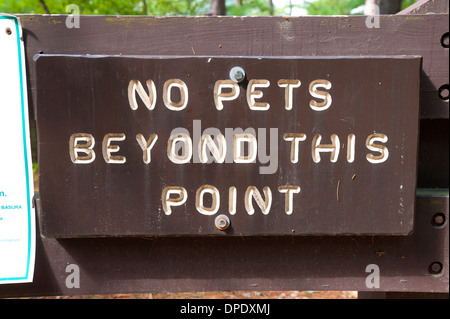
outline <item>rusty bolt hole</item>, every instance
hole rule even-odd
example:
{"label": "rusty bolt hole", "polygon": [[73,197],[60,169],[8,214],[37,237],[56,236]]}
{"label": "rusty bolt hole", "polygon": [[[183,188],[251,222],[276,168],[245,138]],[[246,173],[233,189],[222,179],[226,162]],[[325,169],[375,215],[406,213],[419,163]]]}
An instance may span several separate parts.
{"label": "rusty bolt hole", "polygon": [[439,88],[438,93],[440,99],[445,101],[449,101],[449,95],[450,91],[449,84],[444,84]]}
{"label": "rusty bolt hole", "polygon": [[449,32],[447,32],[443,34],[441,38],[441,43],[442,47],[447,48],[449,48]]}
{"label": "rusty bolt hole", "polygon": [[433,215],[432,220],[431,222],[434,227],[440,227],[444,226],[445,222],[446,222],[446,218],[445,214],[441,213],[435,213],[437,214]]}
{"label": "rusty bolt hole", "polygon": [[428,269],[429,273],[432,275],[437,276],[441,274],[443,270],[443,266],[442,263],[438,262],[434,262],[432,263],[431,263]]}
{"label": "rusty bolt hole", "polygon": [[7,35],[11,35],[12,33],[11,29],[8,27],[6,29],[6,33]]}

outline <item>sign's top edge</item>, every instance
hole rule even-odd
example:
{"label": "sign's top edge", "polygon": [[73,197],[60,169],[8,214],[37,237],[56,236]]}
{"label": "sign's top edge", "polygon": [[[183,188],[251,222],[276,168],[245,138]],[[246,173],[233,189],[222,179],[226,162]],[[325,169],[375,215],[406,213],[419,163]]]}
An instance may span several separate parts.
{"label": "sign's top edge", "polygon": [[11,19],[17,21],[20,19],[16,16],[11,14],[5,13],[0,12],[0,19]]}
{"label": "sign's top edge", "polygon": [[[259,15],[248,15],[244,16],[228,15],[216,15],[212,16],[206,15],[194,15],[190,16],[186,15],[168,16],[146,15],[107,15],[85,14],[81,14],[80,16],[92,18],[104,19],[108,19],[112,18],[117,19],[158,19],[162,20],[169,19],[227,19],[266,19],[277,20],[281,19],[290,21],[292,19],[301,20],[306,19],[343,18],[367,19],[368,15],[294,15],[290,16],[282,15],[265,16]],[[448,13],[436,13],[405,14],[400,15],[398,14],[385,14],[379,16],[382,18],[403,18],[407,19],[410,16],[419,17],[448,16]],[[64,19],[71,14],[43,14],[21,13],[17,13],[16,16],[29,17],[60,18]]]}
{"label": "sign's top edge", "polygon": [[288,60],[293,59],[315,60],[336,59],[343,60],[352,59],[350,60],[359,59],[420,59],[423,57],[419,55],[382,55],[378,56],[374,55],[358,56],[230,56],[225,55],[223,56],[189,55],[121,55],[123,54],[115,55],[83,54],[36,54],[33,58],[35,62],[38,58],[47,57],[78,57],[85,58],[124,58],[147,59],[149,58],[154,59],[180,59],[187,58],[210,59],[261,59],[284,59]]}

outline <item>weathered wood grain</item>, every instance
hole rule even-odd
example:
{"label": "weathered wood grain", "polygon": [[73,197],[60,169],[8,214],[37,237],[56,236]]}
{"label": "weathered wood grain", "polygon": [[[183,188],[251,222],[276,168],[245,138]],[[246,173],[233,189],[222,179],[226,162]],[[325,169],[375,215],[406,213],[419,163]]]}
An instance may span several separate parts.
{"label": "weathered wood grain", "polygon": [[441,100],[438,96],[438,88],[444,84],[448,84],[449,50],[442,47],[440,39],[449,29],[448,14],[435,14],[431,15],[398,15],[380,16],[380,28],[367,29],[365,16],[334,16],[282,17],[155,17],[133,16],[80,16],[80,29],[68,29],[65,24],[66,16],[51,16],[21,15],[21,21],[24,29],[31,95],[34,99],[34,66],[33,57],[36,53],[55,54],[155,55],[252,56],[307,56],[392,55],[419,55],[423,57],[423,63],[421,81],[421,118],[449,118],[448,101]]}

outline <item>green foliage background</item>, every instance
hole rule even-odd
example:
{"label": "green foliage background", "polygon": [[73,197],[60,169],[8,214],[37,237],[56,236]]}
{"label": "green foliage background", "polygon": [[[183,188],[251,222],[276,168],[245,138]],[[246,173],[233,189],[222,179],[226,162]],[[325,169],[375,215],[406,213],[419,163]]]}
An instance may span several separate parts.
{"label": "green foliage background", "polygon": [[308,14],[313,15],[351,15],[350,11],[355,8],[359,6],[364,4],[366,2],[363,0],[319,0],[315,1],[307,1],[306,7]]}
{"label": "green foliage background", "polygon": [[[79,8],[81,14],[106,15],[192,15],[203,11],[207,12],[209,9],[209,0],[186,0],[182,1],[160,0],[110,0],[106,1],[100,0],[44,0],[51,14],[66,14],[71,12],[66,12],[66,7],[70,4],[76,4]],[[44,14],[46,13],[40,1],[38,0],[21,0],[17,1],[5,0],[0,0],[0,12],[19,13]]]}
{"label": "green foliage background", "polygon": [[[350,15],[352,10],[364,4],[366,2],[363,0],[306,0],[305,9],[307,9],[309,15]],[[402,10],[408,7],[416,2],[418,0],[402,0]]]}
{"label": "green foliage background", "polygon": [[[65,8],[70,4],[76,4],[79,8],[81,14],[105,15],[147,15],[162,16],[185,15],[199,15],[206,14],[209,10],[211,0],[109,0],[105,1],[101,0],[43,0],[51,14],[71,14]],[[284,0],[284,8],[274,10],[270,4],[270,0],[226,0],[227,15],[241,16],[246,15],[287,15],[293,7],[300,7],[306,9],[309,15],[349,15],[351,10],[359,6],[364,4],[364,0],[306,0],[302,6],[292,4],[292,1]],[[41,0],[0,0],[0,12],[12,13],[46,14]],[[402,8],[405,8],[417,1],[415,0],[402,0]]]}

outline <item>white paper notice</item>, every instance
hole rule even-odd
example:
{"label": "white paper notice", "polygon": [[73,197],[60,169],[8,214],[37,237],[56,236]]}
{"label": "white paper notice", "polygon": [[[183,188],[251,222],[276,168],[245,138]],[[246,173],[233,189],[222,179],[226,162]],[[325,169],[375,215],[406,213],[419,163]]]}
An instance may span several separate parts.
{"label": "white paper notice", "polygon": [[0,137],[0,284],[32,282],[34,270],[35,250],[35,212],[32,204],[34,191],[30,145],[26,78],[23,43],[21,39],[22,31],[18,17],[0,14]]}

